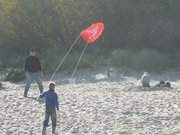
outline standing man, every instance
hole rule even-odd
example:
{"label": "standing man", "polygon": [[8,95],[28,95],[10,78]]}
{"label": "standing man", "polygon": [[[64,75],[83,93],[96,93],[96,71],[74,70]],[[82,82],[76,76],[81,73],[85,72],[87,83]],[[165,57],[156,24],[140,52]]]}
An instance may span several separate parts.
{"label": "standing man", "polygon": [[29,53],[31,54],[27,57],[25,64],[25,71],[26,77],[27,81],[26,79],[26,84],[24,93],[24,97],[27,97],[28,91],[31,85],[32,81],[36,81],[39,87],[40,93],[44,92],[43,91],[43,87],[41,77],[41,65],[39,60],[37,56],[36,55],[36,51],[33,49],[31,49]]}

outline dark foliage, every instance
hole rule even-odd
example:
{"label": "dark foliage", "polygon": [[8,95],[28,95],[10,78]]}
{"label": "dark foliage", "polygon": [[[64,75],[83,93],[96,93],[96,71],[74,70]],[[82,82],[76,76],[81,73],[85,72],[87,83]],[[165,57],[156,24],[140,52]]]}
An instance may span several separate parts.
{"label": "dark foliage", "polygon": [[[47,0],[6,0],[6,2],[0,1],[0,44],[1,48],[0,53],[0,66],[5,67],[22,68],[24,64],[24,60],[28,49],[33,47],[37,49],[44,66],[44,71],[53,70],[57,63],[62,57],[73,41],[78,35],[81,30],[93,22],[100,21],[104,21],[106,28],[103,37],[97,41],[96,45],[89,47],[86,54],[80,66],[89,67],[100,64],[106,64],[106,63],[118,66],[126,66],[138,69],[147,69],[155,70],[159,69],[164,70],[176,68],[180,66],[178,62],[180,47],[180,31],[179,27],[180,21],[180,9],[179,7],[180,1],[176,0],[112,0]],[[64,69],[72,68],[74,58],[77,58],[82,49],[84,42],[80,41],[77,46],[69,57]]]}

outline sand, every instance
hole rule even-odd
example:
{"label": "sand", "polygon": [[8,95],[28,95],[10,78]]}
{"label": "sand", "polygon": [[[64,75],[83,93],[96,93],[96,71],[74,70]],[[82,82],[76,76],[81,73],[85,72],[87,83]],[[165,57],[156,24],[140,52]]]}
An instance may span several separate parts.
{"label": "sand", "polygon": [[[70,83],[67,81],[68,75],[60,75],[56,77],[57,86],[56,90],[59,96],[60,104],[60,110],[58,113],[58,122],[57,129],[58,135],[180,135],[180,92],[178,89],[180,86],[180,80],[178,77],[177,73],[170,73],[164,74],[163,78],[172,80],[172,89],[163,88],[153,89],[144,89],[139,86],[138,80],[139,76],[137,74],[131,76],[124,74],[116,74],[117,78],[115,77],[110,79],[106,78],[106,73],[97,71],[90,74],[91,78],[89,80],[86,74],[77,76],[77,83]],[[40,95],[36,84],[33,84],[28,94],[28,98],[23,97],[24,84],[23,82],[16,84],[8,82],[3,82],[4,89],[0,89],[0,135],[41,135],[42,125],[44,117],[44,104],[40,104],[36,99]],[[153,86],[159,79],[162,79],[161,75],[153,75],[152,78],[156,78],[152,82]],[[47,135],[51,135],[51,125],[47,131]],[[47,83],[46,80],[44,83],[46,88]]]}

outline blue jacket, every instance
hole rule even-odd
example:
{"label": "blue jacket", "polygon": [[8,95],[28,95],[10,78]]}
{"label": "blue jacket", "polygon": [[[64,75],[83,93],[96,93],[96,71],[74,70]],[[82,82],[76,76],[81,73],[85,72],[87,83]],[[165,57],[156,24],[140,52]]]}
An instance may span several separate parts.
{"label": "blue jacket", "polygon": [[53,90],[49,90],[45,92],[41,95],[40,94],[40,98],[41,98],[45,97],[46,105],[46,109],[51,109],[49,110],[57,108],[58,111],[59,109],[58,96]]}

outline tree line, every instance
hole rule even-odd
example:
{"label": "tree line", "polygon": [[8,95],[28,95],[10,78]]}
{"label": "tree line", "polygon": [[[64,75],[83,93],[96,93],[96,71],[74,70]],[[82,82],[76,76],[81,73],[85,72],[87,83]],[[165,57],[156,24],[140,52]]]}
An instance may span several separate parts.
{"label": "tree line", "polygon": [[[24,58],[27,54],[27,50],[31,48],[35,48],[41,53],[39,53],[45,67],[50,71],[57,63],[57,59],[61,58],[82,29],[86,28],[90,24],[97,21],[103,21],[105,24],[105,31],[103,37],[97,41],[95,45],[89,47],[81,65],[87,67],[95,65],[107,64],[118,66],[126,66],[138,69],[144,69],[149,68],[153,70],[159,68],[159,69],[174,68],[179,67],[178,61],[180,48],[179,44],[180,34],[179,23],[180,25],[180,10],[178,6],[180,1],[176,0],[155,0],[112,0],[114,1],[106,0],[26,0],[0,0],[0,67],[15,67],[22,68]],[[84,42],[80,41],[68,60],[64,68],[70,67],[69,65],[75,62],[71,59],[77,58],[83,47]],[[49,64],[50,61],[53,64]]]}

